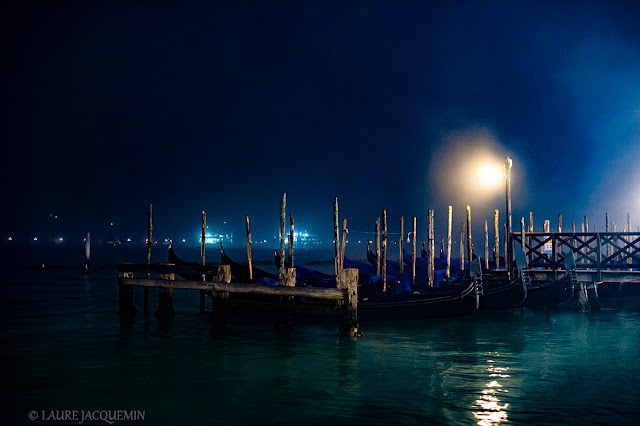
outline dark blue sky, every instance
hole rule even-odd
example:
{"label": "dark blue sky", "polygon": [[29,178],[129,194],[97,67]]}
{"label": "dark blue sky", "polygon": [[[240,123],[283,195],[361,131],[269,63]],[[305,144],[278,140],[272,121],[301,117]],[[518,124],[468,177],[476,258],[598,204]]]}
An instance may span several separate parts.
{"label": "dark blue sky", "polygon": [[130,5],[117,2],[45,4],[22,1],[2,8],[4,110],[2,117],[4,203],[1,223],[3,235],[39,233],[50,212],[60,216],[60,227],[72,238],[80,238],[84,230],[99,232],[112,220],[122,232],[144,235],[147,203],[154,202],[156,236],[197,236],[201,210],[206,210],[211,224],[226,220],[240,236],[244,231],[244,213],[251,215],[254,235],[264,239],[277,234],[280,196],[285,190],[298,227],[331,238],[333,196],[339,196],[341,212],[352,230],[371,231],[381,208],[388,208],[390,231],[397,232],[399,216],[416,217],[424,234],[427,208],[436,209],[436,239],[445,231],[447,205],[454,205],[454,229],[458,229],[466,204],[471,204],[475,234],[498,207],[504,219],[504,189],[482,190],[470,170],[479,162],[501,163],[507,154],[513,158],[514,229],[522,216],[533,210],[537,230],[547,218],[556,227],[558,212],[563,214],[566,228],[586,214],[602,230],[606,211],[620,226],[630,211],[634,230],[640,221],[640,7],[632,2],[301,2],[247,2]]}

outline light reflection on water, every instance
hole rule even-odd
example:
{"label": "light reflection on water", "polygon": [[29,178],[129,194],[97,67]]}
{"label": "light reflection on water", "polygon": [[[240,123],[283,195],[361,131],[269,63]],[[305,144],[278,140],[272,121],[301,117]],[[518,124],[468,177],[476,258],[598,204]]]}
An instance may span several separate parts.
{"label": "light reflection on water", "polygon": [[[501,400],[497,397],[502,393],[507,393],[508,389],[503,389],[503,386],[495,378],[507,379],[511,376],[506,373],[510,367],[500,367],[495,365],[495,360],[490,359],[486,362],[490,365],[487,369],[489,376],[492,380],[486,384],[486,388],[482,390],[480,398],[476,400],[476,404],[473,408],[480,407],[483,411],[474,412],[474,416],[479,420],[478,424],[482,426],[492,425],[507,420],[507,413],[508,403],[500,404]],[[497,358],[500,355],[495,354]]]}

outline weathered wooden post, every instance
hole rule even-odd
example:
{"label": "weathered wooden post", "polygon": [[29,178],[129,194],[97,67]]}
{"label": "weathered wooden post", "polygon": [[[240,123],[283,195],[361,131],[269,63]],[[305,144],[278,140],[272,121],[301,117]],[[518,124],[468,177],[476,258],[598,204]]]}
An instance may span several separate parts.
{"label": "weathered wooden post", "polygon": [[506,212],[507,234],[506,242],[508,243],[508,249],[505,253],[505,257],[507,265],[508,277],[512,279],[512,270],[514,258],[514,243],[512,235],[513,231],[512,225],[511,192],[511,174],[512,160],[507,156],[505,160],[506,190]]}
{"label": "weathered wooden post", "polygon": [[[224,300],[228,299],[230,293],[221,291],[219,292],[211,291],[212,303],[212,315],[214,322],[221,323],[226,322],[227,316],[226,307],[224,304]],[[230,265],[218,265],[216,273],[212,280],[217,283],[231,283],[231,269]]]}
{"label": "weathered wooden post", "polygon": [[452,240],[451,242],[452,226],[452,206],[448,206],[448,222],[447,245],[447,254],[446,275],[446,279],[448,283],[450,280],[450,276],[451,254],[451,246]]}
{"label": "weathered wooden post", "polygon": [[249,279],[253,281],[252,272],[252,257],[251,244],[251,240],[250,221],[248,215],[245,215],[246,223],[247,245],[247,255],[248,261]]}
{"label": "weathered wooden post", "polygon": [[470,207],[471,206],[467,205],[467,241],[468,261],[470,266],[471,264],[473,253],[473,248],[471,230],[471,218]]}
{"label": "weathered wooden post", "polygon": [[399,249],[399,261],[400,273],[403,274],[404,270],[403,254],[404,252],[403,248],[404,236],[404,220],[403,216],[401,216],[400,221],[400,228]]}
{"label": "weathered wooden post", "polygon": [[[153,204],[149,203],[148,216],[148,235],[146,247],[146,264],[149,265],[151,264],[151,258],[152,236],[152,231],[153,227],[152,220],[152,205]],[[144,291],[144,315],[145,319],[149,319],[150,308],[149,307],[149,288],[145,286]],[[150,273],[147,273],[145,278],[150,279]]]}
{"label": "weathered wooden post", "polygon": [[[202,214],[202,219],[201,242],[201,255],[200,264],[204,269],[205,263],[205,254],[206,232],[206,212],[202,210],[201,216]],[[205,312],[205,293],[202,289],[200,292],[200,312]],[[202,276],[202,281],[206,281],[206,276],[203,272]]]}
{"label": "weathered wooden post", "polygon": [[[607,234],[610,230],[609,225],[609,218],[608,213],[605,213],[605,231]],[[610,245],[608,242],[606,246],[607,247],[606,252],[606,253],[607,258],[610,254]]]}
{"label": "weathered wooden post", "polygon": [[415,276],[416,278],[416,244],[417,222],[417,218],[413,216],[413,220],[412,243],[412,279],[411,284],[413,289],[416,283]]}
{"label": "weathered wooden post", "polygon": [[524,245],[525,237],[525,218],[523,217],[522,216],[520,225],[521,227],[521,251],[524,252],[525,252],[525,243]]}
{"label": "weathered wooden post", "polygon": [[488,259],[489,254],[489,250],[488,246],[489,242],[488,235],[488,221],[486,220],[484,221],[485,241],[485,269],[488,270],[489,268],[489,257]]}
{"label": "weathered wooden post", "polygon": [[[626,232],[631,232],[630,217],[630,213],[627,213],[627,219]],[[628,256],[627,261],[628,264],[632,263],[632,256]],[[625,240],[626,243],[630,243],[632,240],[631,236],[627,236],[628,240]],[[631,249],[627,247],[625,251],[628,255]],[[629,271],[632,271],[632,268],[630,268]]]}
{"label": "weathered wooden post", "polygon": [[91,270],[90,265],[90,234],[88,231],[85,235],[85,258],[84,267],[82,271],[83,274],[90,274]]}
{"label": "weathered wooden post", "polygon": [[584,215],[584,222],[585,232],[589,232],[588,219],[587,215]]}
{"label": "weathered wooden post", "polygon": [[133,301],[133,287],[128,285],[123,285],[123,279],[129,278],[133,278],[133,272],[119,272],[118,276],[119,298],[119,313],[121,316],[121,318],[125,318],[134,314],[136,310]]}
{"label": "weathered wooden post", "polygon": [[286,193],[283,193],[281,200],[280,217],[280,268],[284,268],[285,264],[285,240],[286,233],[285,235],[286,217]]}
{"label": "weathered wooden post", "polygon": [[460,252],[460,266],[462,271],[464,271],[464,265],[465,263],[464,258],[464,251],[465,231],[465,224],[463,220],[461,223],[461,227]]}
{"label": "weathered wooden post", "polygon": [[[585,231],[585,225],[583,222],[581,225],[581,231],[584,235]],[[581,238],[581,241],[583,245],[586,240],[586,237],[583,235]],[[581,253],[585,254],[586,252],[586,250],[584,246],[581,249]],[[583,256],[581,260],[581,263],[585,264],[585,257]]]}
{"label": "weathered wooden post", "polygon": [[494,242],[493,255],[496,269],[499,269],[500,265],[499,256],[499,210],[495,209],[494,212]]}
{"label": "weathered wooden post", "polygon": [[434,258],[435,254],[434,233],[434,210],[428,210],[428,286],[433,288],[434,284]]}
{"label": "weathered wooden post", "polygon": [[[174,315],[175,313],[172,303],[173,288],[166,288],[162,287],[159,288],[158,301],[158,307],[156,311],[156,315],[165,317]],[[162,274],[164,280],[168,280],[173,281],[175,278],[175,273],[168,273],[166,274]],[[161,265],[174,265],[167,263],[161,263]]]}
{"label": "weathered wooden post", "polygon": [[[530,212],[529,221],[529,232],[532,233],[534,229],[533,224],[533,214],[534,213]],[[531,263],[533,259],[533,255],[531,250],[528,251],[529,255],[528,261],[529,265]],[[531,247],[531,238],[533,237],[527,237],[527,246]]]}
{"label": "weathered wooden post", "polygon": [[[283,333],[288,333],[292,330],[294,325],[293,316],[284,308],[277,321],[275,327],[278,332]],[[279,285],[287,287],[295,287],[296,277],[296,272],[295,268],[289,268],[283,267],[279,269]],[[281,296],[280,300],[282,304],[287,304],[293,300],[293,296]]]}
{"label": "weathered wooden post", "polygon": [[386,209],[382,209],[382,215],[381,213],[382,221],[382,234],[381,261],[380,259],[381,265],[381,271],[383,288],[383,292],[386,292],[386,286],[387,264],[386,260],[387,250],[387,228],[386,213]]}
{"label": "weathered wooden post", "polygon": [[294,268],[294,218],[291,213],[289,216],[290,218],[290,228],[288,253],[289,255],[289,263],[290,267]]}
{"label": "weathered wooden post", "polygon": [[504,244],[505,262],[505,267],[509,272],[509,266],[507,257],[508,247],[508,235],[507,224],[505,221],[504,226],[504,234],[505,240]]}
{"label": "weathered wooden post", "polygon": [[357,288],[359,277],[359,269],[342,269],[338,283],[338,288],[345,290],[345,299],[342,308],[344,312],[340,321],[339,330],[339,334],[343,336],[355,337],[362,336],[362,334],[358,329],[358,320],[357,309],[358,299]]}
{"label": "weathered wooden post", "polygon": [[348,233],[347,224],[347,218],[343,219],[342,237],[340,255],[340,270],[344,269],[344,260],[346,245],[346,238]]}
{"label": "weathered wooden post", "polygon": [[340,247],[339,234],[339,228],[338,205],[338,200],[335,196],[334,203],[334,257],[335,255],[334,262],[334,271],[336,276],[336,280],[339,280],[339,274],[341,267],[340,262],[339,251]]}
{"label": "weathered wooden post", "polygon": [[[544,225],[544,233],[550,233],[550,222],[549,220],[545,220]],[[543,242],[542,249],[542,254],[545,255],[546,255],[545,250],[545,246]],[[545,237],[547,236],[543,237],[543,241],[547,238]]]}
{"label": "weathered wooden post", "polygon": [[381,273],[380,252],[380,219],[379,217],[376,221],[376,226],[375,230],[376,234],[375,236],[376,242],[376,275],[380,275]]}
{"label": "weathered wooden post", "polygon": [[[559,258],[562,254],[562,244],[560,244],[561,238],[562,237],[558,237],[558,241],[556,242],[557,246],[557,255]],[[562,233],[562,214],[558,214],[558,233]]]}

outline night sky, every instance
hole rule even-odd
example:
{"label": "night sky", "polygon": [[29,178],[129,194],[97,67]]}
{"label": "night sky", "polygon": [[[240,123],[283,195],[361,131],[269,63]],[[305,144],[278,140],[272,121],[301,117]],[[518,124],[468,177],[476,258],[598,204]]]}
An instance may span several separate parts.
{"label": "night sky", "polygon": [[193,2],[185,5],[142,3],[135,5],[105,2],[94,4],[17,2],[2,6],[2,162],[3,202],[0,235],[26,239],[53,226],[69,240],[81,242],[85,230],[100,234],[114,221],[120,235],[145,236],[147,203],[153,202],[156,237],[197,238],[202,210],[206,210],[210,224],[226,222],[238,237],[244,234],[244,214],[250,214],[254,237],[269,239],[278,233],[280,194],[287,191],[288,211],[296,217],[296,227],[332,240],[332,198],[339,197],[341,219],[346,217],[351,231],[372,231],[382,208],[387,208],[390,232],[398,232],[400,216],[417,217],[421,234],[426,235],[426,210],[435,208],[436,240],[445,232],[447,205],[454,207],[454,236],[470,203],[474,233],[480,237],[484,219],[492,220],[495,207],[504,219],[504,187],[481,188],[473,171],[480,162],[501,165],[508,154],[513,160],[512,182],[514,229],[519,229],[519,218],[533,211],[536,231],[547,218],[555,229],[559,212],[563,214],[565,230],[585,215],[603,231],[605,211],[621,231],[629,211],[634,231],[640,223],[640,4],[631,2],[310,2]]}

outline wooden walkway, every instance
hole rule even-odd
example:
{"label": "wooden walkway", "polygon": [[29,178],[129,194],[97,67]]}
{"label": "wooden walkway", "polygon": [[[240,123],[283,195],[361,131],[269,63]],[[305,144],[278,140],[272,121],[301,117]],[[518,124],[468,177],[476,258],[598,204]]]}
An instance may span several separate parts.
{"label": "wooden walkway", "polygon": [[518,252],[518,244],[527,256],[529,272],[534,280],[551,281],[560,279],[565,276],[564,258],[570,253],[574,254],[576,261],[576,272],[578,281],[589,282],[640,283],[640,232],[613,232],[556,233],[522,232],[512,234]]}

